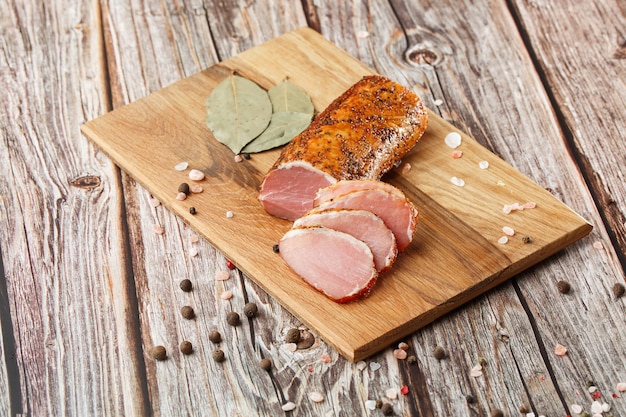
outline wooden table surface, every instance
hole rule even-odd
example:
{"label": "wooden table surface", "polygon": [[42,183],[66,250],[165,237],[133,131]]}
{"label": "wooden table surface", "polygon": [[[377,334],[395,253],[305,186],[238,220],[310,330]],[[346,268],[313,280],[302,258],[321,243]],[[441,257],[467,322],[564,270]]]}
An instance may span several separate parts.
{"label": "wooden table surface", "polygon": [[[577,416],[577,405],[590,415],[603,404],[602,416],[626,416],[626,395],[617,384],[626,383],[626,297],[616,297],[615,285],[625,285],[626,247],[626,145],[626,6],[623,0],[589,1],[568,0],[420,1],[241,0],[83,1],[0,0],[0,416],[338,416],[383,415],[382,409],[369,410],[373,400],[389,403],[395,416],[437,416],[540,415],[548,417]],[[594,226],[592,234],[405,339],[412,361],[394,357],[395,345],[361,363],[351,364],[317,337],[313,346],[293,351],[285,341],[286,331],[303,325],[241,273],[226,282],[215,282],[215,272],[225,269],[226,259],[205,241],[193,242],[194,230],[160,205],[79,132],[82,124],[286,32],[307,25],[375,70],[412,88],[434,110],[578,212]],[[235,328],[225,323],[228,311],[242,311],[245,302],[256,302],[260,315]],[[214,329],[221,331],[226,362],[215,363],[208,335]],[[168,359],[155,361],[150,354],[155,345],[166,346]],[[195,320],[183,319],[179,309],[187,304],[197,309]],[[179,344],[187,339],[195,346],[192,355],[180,354]],[[195,284],[192,293],[180,291],[179,282],[187,277]],[[274,362],[269,373],[258,366],[263,357]],[[558,281],[569,282],[570,293],[559,292]],[[447,352],[443,360],[433,357],[437,345]],[[568,348],[564,357],[554,353],[558,344]],[[234,292],[230,301],[220,299],[225,289]],[[323,402],[311,401],[310,393],[321,393]],[[290,401],[296,408],[286,413],[281,407]],[[162,226],[164,233],[155,233],[154,224]]]}

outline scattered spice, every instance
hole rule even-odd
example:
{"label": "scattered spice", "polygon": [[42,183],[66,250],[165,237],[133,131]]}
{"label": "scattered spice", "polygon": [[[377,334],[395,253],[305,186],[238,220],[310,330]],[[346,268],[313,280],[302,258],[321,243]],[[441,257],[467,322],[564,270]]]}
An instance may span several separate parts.
{"label": "scattered spice", "polygon": [[522,238],[523,243],[528,244],[532,242],[532,238],[531,240],[530,236],[526,235]]}
{"label": "scattered spice", "polygon": [[500,409],[492,409],[490,412],[490,417],[504,417],[504,414],[502,410]]}
{"label": "scattered spice", "polygon": [[180,283],[179,285],[181,290],[185,292],[189,292],[191,291],[193,287],[192,282],[188,279],[183,279]]}
{"label": "scattered spice", "polygon": [[183,171],[187,169],[189,164],[187,163],[189,162],[180,162],[174,166],[174,169],[177,171]]}
{"label": "scattered spice", "polygon": [[232,261],[228,260],[226,260],[226,267],[230,270],[234,270],[235,268],[235,266]]}
{"label": "scattered spice", "polygon": [[190,179],[196,181],[200,181],[204,179],[205,178],[205,174],[201,171],[196,169],[191,169],[188,175]]}
{"label": "scattered spice", "polygon": [[457,132],[451,132],[446,135],[446,136],[444,140],[445,144],[451,148],[455,149],[461,145],[462,139],[461,135]]}
{"label": "scattered spice", "polygon": [[564,346],[560,344],[557,344],[555,347],[555,354],[558,356],[565,356],[567,353],[567,348]]}
{"label": "scattered spice", "polygon": [[256,316],[258,313],[258,307],[256,303],[252,302],[249,302],[244,305],[244,313],[247,317],[251,318]]}
{"label": "scattered spice", "polygon": [[408,364],[413,365],[417,363],[417,361],[416,356],[412,355],[410,356],[408,356],[407,361]]}
{"label": "scattered spice", "polygon": [[377,409],[381,409],[383,405],[383,404],[382,400],[378,399],[375,402],[375,408]]}
{"label": "scattered spice", "polygon": [[465,397],[467,403],[470,404],[476,403],[476,399],[473,395],[469,394]]}
{"label": "scattered spice", "polygon": [[401,349],[395,349],[393,352],[394,357],[397,359],[402,360],[406,359],[407,355],[407,353],[405,350]]}
{"label": "scattered spice", "polygon": [[297,343],[300,339],[300,333],[299,329],[295,328],[290,328],[292,329],[289,329],[285,337],[285,342],[290,343]]}
{"label": "scattered spice", "polygon": [[523,414],[529,413],[528,412],[528,407],[527,409],[526,405],[523,404],[519,406],[519,412]]}
{"label": "scattered spice", "polygon": [[456,149],[454,150],[453,150],[451,154],[452,158],[457,159],[461,158],[463,154],[464,153],[460,150]]}
{"label": "scattered spice", "polygon": [[409,173],[412,167],[411,166],[409,163],[404,163],[403,167],[402,165],[401,174],[404,175],[405,175]]}
{"label": "scattered spice", "polygon": [[272,368],[272,363],[270,359],[266,358],[263,358],[259,363],[260,368],[266,371],[270,371]]}
{"label": "scattered spice", "polygon": [[376,362],[370,362],[369,367],[372,372],[374,372],[380,369],[383,366],[380,363]]}
{"label": "scattered spice", "polygon": [[189,236],[189,239],[190,243],[197,243],[199,241],[199,237],[195,234],[193,234]]}
{"label": "scattered spice", "polygon": [[183,306],[181,309],[181,315],[186,319],[192,319],[196,316],[195,315],[194,309],[190,306]]}
{"label": "scattered spice", "polygon": [[408,350],[409,346],[406,342],[401,342],[398,344],[398,348],[404,350]]}
{"label": "scattered spice", "polygon": [[230,273],[227,271],[221,270],[215,273],[215,280],[218,281],[225,281],[229,279],[230,279]]}
{"label": "scattered spice", "polygon": [[394,388],[390,388],[385,391],[385,395],[388,399],[393,400],[397,398],[397,390]]}
{"label": "scattered spice", "polygon": [[193,257],[197,256],[198,255],[198,251],[197,248],[193,247],[191,247],[189,251],[190,256]]}
{"label": "scattered spice", "polygon": [[197,184],[195,184],[191,186],[190,189],[191,192],[196,194],[198,193],[202,193],[203,191],[203,187]]}
{"label": "scattered spice", "polygon": [[272,250],[273,248],[273,252],[275,253],[279,253],[279,246],[278,244],[274,244]]}
{"label": "scattered spice", "polygon": [[163,234],[164,232],[165,231],[163,227],[157,224],[154,224],[153,227],[153,231],[157,234]]}
{"label": "scattered spice", "polygon": [[498,240],[497,242],[502,245],[506,244],[507,242],[508,244],[508,240],[509,240],[507,236],[501,236]]}
{"label": "scattered spice", "polygon": [[465,184],[464,180],[455,176],[454,175],[451,179],[452,184],[459,187],[463,187]]}
{"label": "scattered spice", "polygon": [[151,356],[156,360],[158,361],[162,361],[167,359],[167,354],[166,350],[164,346],[159,345],[154,347],[151,352]]}
{"label": "scattered spice", "polygon": [[241,323],[239,314],[236,312],[232,311],[227,314],[226,320],[229,325],[234,326],[239,326]]}
{"label": "scattered spice", "polygon": [[180,201],[184,201],[187,197],[187,194],[186,194],[182,192],[178,192],[176,196],[176,200]]}
{"label": "scattered spice", "polygon": [[504,226],[502,229],[502,231],[505,235],[510,236],[514,236],[515,234],[515,233],[514,229],[508,226]]}
{"label": "scattered spice", "polygon": [[376,401],[374,400],[367,400],[366,399],[365,404],[366,409],[371,410],[375,410],[376,408]]}
{"label": "scattered spice", "polygon": [[281,407],[283,411],[291,411],[295,409],[296,407],[295,403],[289,401],[285,403],[281,406]]}
{"label": "scattered spice", "polygon": [[409,391],[409,389],[407,385],[403,385],[400,390],[401,394],[403,395],[407,395]]}
{"label": "scattered spice", "polygon": [[618,382],[616,386],[617,391],[622,392],[626,392],[626,382]]}
{"label": "scattered spice", "polygon": [[478,362],[478,363],[483,367],[487,366],[487,360],[483,357],[479,357]]}
{"label": "scattered spice", "polygon": [[231,290],[225,290],[220,296],[221,299],[224,300],[230,300],[233,296],[233,294]]}
{"label": "scattered spice", "polygon": [[217,349],[212,352],[212,358],[217,362],[223,362],[225,359],[225,355],[223,351],[219,349]]}
{"label": "scattered spice", "polygon": [[564,294],[568,294],[571,290],[571,286],[568,281],[563,280],[561,280],[557,282],[557,288],[560,293]]}
{"label": "scattered spice", "polygon": [[381,407],[381,411],[383,415],[388,416],[390,416],[394,414],[393,406],[389,403],[384,403]]}
{"label": "scattered spice", "polygon": [[229,218],[235,217],[234,216],[234,215],[232,211],[227,211],[226,213],[226,217]]}
{"label": "scattered spice", "polygon": [[326,354],[322,354],[320,357],[320,360],[325,363],[330,363],[332,359],[331,359],[330,355]]}
{"label": "scattered spice", "polygon": [[197,212],[196,208],[192,206],[190,207],[189,208],[189,213],[193,215],[195,215]]}
{"label": "scattered spice", "polygon": [[209,332],[209,339],[211,342],[216,344],[221,342],[222,340],[221,335],[218,330],[213,330]]}
{"label": "scattered spice", "polygon": [[625,295],[626,290],[625,286],[623,284],[619,283],[615,283],[612,289],[613,293],[615,298],[620,298]]}
{"label": "scattered spice", "polygon": [[237,154],[236,156],[235,154],[234,161],[237,163],[239,163],[243,161],[243,157],[239,154]]}
{"label": "scattered spice", "polygon": [[321,393],[317,392],[313,391],[315,392],[310,392],[308,395],[309,399],[314,402],[319,403],[324,401],[324,397]]}
{"label": "scattered spice", "polygon": [[184,182],[179,185],[178,190],[179,193],[183,193],[187,195],[190,194],[190,187],[188,183],[184,183]]}
{"label": "scattered spice", "polygon": [[489,167],[489,163],[490,162],[482,160],[484,161],[480,161],[479,164],[478,163],[480,169],[487,169]]}
{"label": "scattered spice", "polygon": [[251,154],[246,152],[245,152],[241,154],[245,160],[250,160],[251,158]]}
{"label": "scattered spice", "polygon": [[433,355],[437,360],[441,360],[445,358],[446,356],[446,352],[444,348],[440,346],[436,346],[434,350],[433,351]]}
{"label": "scattered spice", "polygon": [[593,246],[594,248],[600,250],[598,249],[603,249],[603,245],[602,242],[598,241],[597,241],[593,243]]}
{"label": "scattered spice", "polygon": [[183,354],[188,355],[192,353],[193,351],[193,347],[190,341],[183,341],[180,345],[180,350]]}
{"label": "scattered spice", "polygon": [[470,371],[470,376],[475,377],[473,378],[479,377],[483,375],[482,368],[483,367],[479,364],[477,365],[475,365]]}

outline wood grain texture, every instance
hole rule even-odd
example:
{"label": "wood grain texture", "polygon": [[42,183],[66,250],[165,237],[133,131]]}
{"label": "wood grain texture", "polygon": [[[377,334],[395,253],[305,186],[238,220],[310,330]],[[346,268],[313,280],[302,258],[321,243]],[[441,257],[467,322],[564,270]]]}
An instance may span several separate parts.
{"label": "wood grain texture", "polygon": [[[257,200],[260,181],[276,158],[277,150],[260,156],[255,164],[235,163],[231,152],[213,138],[204,121],[206,96],[229,72],[226,67],[268,88],[287,78],[308,92],[319,112],[368,71],[365,67],[310,29],[301,29],[284,35],[138,101],[85,124],[81,130],[167,207],[180,216],[274,297],[349,359],[357,361],[366,357],[577,240],[590,232],[590,226],[544,190],[531,182],[465,135],[460,149],[465,153],[463,158],[454,159],[443,139],[454,128],[432,113],[427,132],[405,161],[415,168],[405,175],[391,175],[390,181],[398,185],[422,212],[422,224],[416,233],[415,243],[403,253],[390,273],[382,276],[372,295],[364,300],[346,305],[338,305],[310,288],[270,250],[284,233],[288,222],[273,218],[264,213]],[[191,167],[202,170],[208,178],[200,183],[207,190],[182,202],[173,199],[178,183],[186,181],[185,175],[172,169],[180,161],[188,161]],[[510,214],[502,213],[504,204],[536,202],[539,209]],[[518,229],[518,237],[505,245],[497,245],[504,224]],[[449,179],[454,175],[466,180],[466,187],[455,187]],[[272,63],[274,56],[285,56],[279,70]],[[327,82],[335,73],[342,74],[346,81]],[[399,317],[390,306],[391,301],[405,313]],[[533,243],[523,244],[522,235],[533,235]],[[489,169],[480,170],[479,161],[489,161]],[[188,212],[191,204],[199,211],[194,216]],[[228,210],[235,214],[233,219],[225,215]],[[354,317],[362,317],[359,324],[354,323]],[[367,320],[368,312],[375,320]]]}

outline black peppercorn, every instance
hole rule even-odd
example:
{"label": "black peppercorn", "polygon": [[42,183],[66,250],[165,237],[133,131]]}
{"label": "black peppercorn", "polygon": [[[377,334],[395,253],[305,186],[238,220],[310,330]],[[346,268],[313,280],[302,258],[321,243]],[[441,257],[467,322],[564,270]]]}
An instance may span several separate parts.
{"label": "black peppercorn", "polygon": [[251,157],[250,153],[244,153],[246,152],[242,153],[243,158],[247,160],[251,159]]}
{"label": "black peppercorn", "polygon": [[197,213],[196,208],[192,206],[193,207],[189,207],[189,212],[190,214],[195,215]]}
{"label": "black peppercorn", "polygon": [[620,283],[615,283],[612,289],[615,298],[620,298],[625,295],[626,289],[624,285]]}
{"label": "black peppercorn", "polygon": [[189,184],[185,183],[181,183],[178,188],[178,192],[185,193],[183,194],[189,195],[190,191],[190,189]]}
{"label": "black peppercorn", "polygon": [[209,333],[209,340],[214,343],[220,343],[222,339],[221,336],[221,334],[216,330],[214,330]]}
{"label": "black peppercorn", "polygon": [[165,360],[167,357],[167,353],[165,347],[160,345],[154,347],[151,352],[151,356],[156,360],[161,361]]}
{"label": "black peppercorn", "polygon": [[476,398],[473,395],[469,394],[465,397],[467,403],[470,404],[472,404],[476,402]]}
{"label": "black peppercorn", "polygon": [[441,360],[445,358],[446,356],[446,352],[444,348],[440,346],[436,346],[434,350],[433,351],[433,355],[437,360]]}
{"label": "black peppercorn", "polygon": [[383,415],[388,416],[390,416],[394,414],[393,406],[389,403],[384,403],[381,407],[381,411]]}
{"label": "black peppercorn", "polygon": [[557,282],[557,288],[559,292],[563,294],[567,294],[569,293],[571,289],[571,285],[566,281],[565,280],[561,280]]}
{"label": "black peppercorn", "polygon": [[190,292],[191,291],[193,286],[191,281],[188,279],[183,279],[180,283],[179,285],[182,291],[186,292]]}
{"label": "black peppercorn", "polygon": [[271,370],[272,366],[272,363],[270,359],[266,358],[262,359],[259,364],[262,370],[268,371]]}
{"label": "black peppercorn", "polygon": [[251,318],[256,316],[258,312],[258,308],[257,304],[253,302],[250,302],[245,304],[244,309],[244,313],[247,317]]}
{"label": "black peppercorn", "polygon": [[528,237],[527,235],[522,238],[523,243],[528,244],[532,242],[532,240],[529,235]]}
{"label": "black peppercorn", "polygon": [[490,417],[504,417],[504,414],[502,410],[498,409],[492,409],[490,412]]}
{"label": "black peppercorn", "polygon": [[188,355],[192,353],[193,351],[193,347],[190,341],[183,341],[180,345],[180,350],[183,354]]}
{"label": "black peppercorn", "polygon": [[223,362],[225,359],[225,355],[223,351],[219,349],[217,349],[212,352],[212,358],[217,362]]}
{"label": "black peppercorn", "polygon": [[276,244],[274,245],[273,246],[273,252],[275,253],[279,253],[279,246],[280,245]]}
{"label": "black peppercorn", "polygon": [[190,306],[183,306],[181,309],[181,315],[186,319],[192,319],[195,317],[195,313],[192,307]]}
{"label": "black peppercorn", "polygon": [[289,329],[285,337],[285,342],[288,343],[297,343],[300,339],[300,333],[299,329],[295,328],[290,328],[292,329]]}
{"label": "black peppercorn", "polygon": [[236,312],[229,312],[227,315],[226,320],[229,325],[233,326],[237,326],[241,323],[239,314]]}

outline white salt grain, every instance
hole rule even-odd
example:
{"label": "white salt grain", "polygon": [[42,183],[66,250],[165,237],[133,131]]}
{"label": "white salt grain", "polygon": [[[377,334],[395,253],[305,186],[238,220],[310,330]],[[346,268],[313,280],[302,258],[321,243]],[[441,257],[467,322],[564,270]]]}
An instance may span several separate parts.
{"label": "white salt grain", "polygon": [[357,32],[357,37],[363,39],[369,37],[369,32],[362,30]]}
{"label": "white salt grain", "polygon": [[290,401],[287,402],[281,406],[282,410],[285,411],[291,411],[295,409],[296,407],[295,403],[294,403]]}
{"label": "white salt grain", "polygon": [[235,217],[234,216],[234,215],[232,211],[227,211],[226,213],[226,217],[229,218]]}
{"label": "white salt grain", "polygon": [[455,186],[463,187],[465,184],[464,180],[455,176],[454,175],[451,179],[452,184],[457,185]]}
{"label": "white salt grain", "polygon": [[592,386],[588,387],[588,389],[589,393],[593,393],[597,391],[597,387],[595,386]]}
{"label": "white salt grain", "polygon": [[295,343],[286,343],[281,346],[281,348],[284,350],[288,352],[295,352],[297,349],[297,344]]}
{"label": "white salt grain", "polygon": [[503,236],[499,238],[497,242],[502,245],[506,244],[507,242],[508,244],[508,240],[509,240],[507,236]]}
{"label": "white salt grain", "polygon": [[610,404],[609,404],[605,402],[603,403],[602,404],[602,411],[604,412],[608,412],[612,409],[611,408]]}
{"label": "white salt grain", "polygon": [[315,392],[310,392],[308,395],[309,399],[314,402],[319,403],[324,401],[324,397],[321,393],[317,392],[313,391]]}
{"label": "white salt grain", "polygon": [[174,166],[174,169],[177,171],[183,171],[187,169],[189,164],[187,163],[189,162],[180,162]]}
{"label": "white salt grain", "polygon": [[370,370],[372,371],[376,371],[381,368],[382,365],[376,362],[371,362],[369,365]]}
{"label": "white salt grain", "polygon": [[582,406],[581,406],[577,404],[572,404],[570,407],[572,413],[577,414],[581,414],[583,410]]}
{"label": "white salt grain", "polygon": [[192,257],[194,257],[198,255],[198,251],[195,247],[191,247],[189,251],[189,255]]}
{"label": "white salt grain", "polygon": [[455,132],[451,132],[446,135],[446,136],[444,140],[447,146],[454,149],[460,146],[462,141],[461,135],[459,133]]}
{"label": "white salt grain", "polygon": [[502,229],[503,233],[508,236],[514,236],[515,232],[511,227],[505,226]]}
{"label": "white salt grain", "polygon": [[374,400],[366,400],[365,403],[365,408],[369,410],[375,410],[376,408],[376,401]]}
{"label": "white salt grain", "polygon": [[385,391],[385,395],[388,399],[393,400],[397,398],[398,394],[396,389],[394,388],[390,388]]}
{"label": "white salt grain", "polygon": [[196,181],[200,181],[204,179],[205,178],[205,174],[201,171],[196,169],[191,169],[188,175],[190,179]]}
{"label": "white salt grain", "polygon": [[599,249],[597,250],[603,249],[603,245],[602,242],[598,241],[597,241],[593,243],[593,248],[595,249]]}
{"label": "white salt grain", "polygon": [[617,391],[622,392],[626,392],[626,382],[618,382],[616,386]]}
{"label": "white salt grain", "polygon": [[483,375],[482,368],[482,366],[480,365],[475,365],[470,371],[470,376],[474,377],[478,377]]}
{"label": "white salt grain", "polygon": [[489,166],[489,162],[484,160],[482,161],[480,161],[479,164],[478,163],[480,169],[487,169]]}
{"label": "white salt grain", "polygon": [[364,361],[358,361],[356,365],[357,370],[362,371],[367,367],[367,363]]}
{"label": "white salt grain", "polygon": [[215,273],[215,280],[218,281],[224,281],[230,279],[230,275],[228,271],[222,270]]}
{"label": "white salt grain", "polygon": [[443,104],[443,100],[441,99],[438,99],[434,100],[433,104],[436,106],[441,106]]}
{"label": "white salt grain", "polygon": [[405,163],[402,167],[401,172],[402,175],[405,175],[409,173],[412,167],[411,166],[409,163]]}
{"label": "white salt grain", "polygon": [[164,229],[163,227],[157,224],[155,224],[151,227],[153,227],[153,231],[158,234],[163,234],[165,230]]}
{"label": "white salt grain", "polygon": [[594,401],[591,405],[590,409],[592,413],[596,414],[600,414],[603,412],[602,405],[599,401]]}

